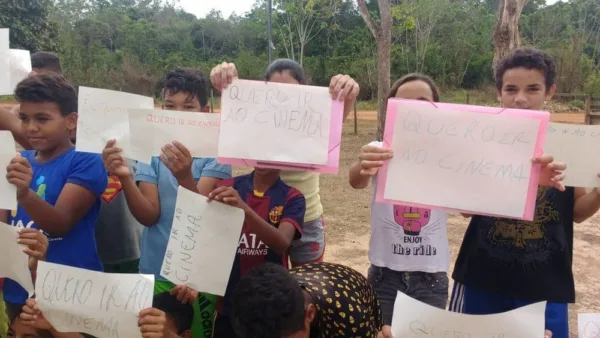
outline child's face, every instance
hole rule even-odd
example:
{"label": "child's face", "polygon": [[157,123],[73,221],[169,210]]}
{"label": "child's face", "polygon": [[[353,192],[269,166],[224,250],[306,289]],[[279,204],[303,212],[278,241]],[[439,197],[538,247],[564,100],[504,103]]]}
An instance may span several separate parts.
{"label": "child's face", "polygon": [[291,74],[288,70],[283,70],[285,71],[273,73],[269,77],[269,82],[283,83],[290,84],[300,84]]}
{"label": "child's face", "polygon": [[207,112],[208,106],[202,107],[198,98],[186,92],[180,92],[172,94],[165,90],[165,100],[162,108],[165,110],[183,111],[196,112]]}
{"label": "child's face", "polygon": [[430,86],[426,82],[417,80],[405,83],[398,88],[395,95],[396,99],[397,98],[428,101],[433,102],[433,93]]}
{"label": "child's face", "polygon": [[72,113],[67,116],[62,115],[58,104],[51,102],[36,103],[30,102],[24,102],[20,104],[19,117],[21,121],[22,131],[34,149],[38,151],[50,151],[70,137],[72,132],[77,127],[77,113]]}
{"label": "child's face", "polygon": [[550,88],[546,88],[544,74],[540,70],[521,68],[513,68],[506,71],[503,76],[502,81],[502,88],[497,91],[498,99],[505,108],[522,109],[542,110],[544,106],[544,101],[550,100],[556,89],[555,84]]}
{"label": "child's face", "polygon": [[13,320],[7,333],[7,338],[43,338],[41,334],[35,329],[22,323],[21,319],[18,317]]}

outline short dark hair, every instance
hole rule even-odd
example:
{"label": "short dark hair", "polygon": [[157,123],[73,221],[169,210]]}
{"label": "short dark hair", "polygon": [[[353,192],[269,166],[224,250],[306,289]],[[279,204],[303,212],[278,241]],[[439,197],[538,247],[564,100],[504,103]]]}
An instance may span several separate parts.
{"label": "short dark hair", "polygon": [[290,59],[277,59],[270,64],[267,68],[265,72],[265,80],[269,81],[272,75],[276,73],[280,73],[284,71],[288,71],[293,78],[300,84],[306,84],[307,81],[305,73],[301,65],[295,61]]}
{"label": "short dark hair", "polygon": [[31,55],[31,60],[32,68],[45,69],[62,75],[62,68],[61,63],[59,58],[56,54],[48,52],[37,52]]}
{"label": "short dark hair", "polygon": [[303,329],[305,317],[305,299],[303,291],[300,285],[287,269],[279,265],[266,263],[254,268],[240,280],[233,294],[233,307],[231,321],[237,336],[241,338],[269,338],[285,336]]}
{"label": "short dark hair", "polygon": [[501,89],[503,85],[503,76],[508,70],[516,68],[523,68],[531,70],[537,70],[543,73],[545,80],[546,90],[549,90],[551,86],[555,84],[556,72],[556,66],[551,56],[544,52],[533,48],[519,48],[514,50],[508,55],[502,59],[497,63],[495,75],[497,89]]}
{"label": "short dark hair", "polygon": [[[19,312],[7,312],[8,316],[9,324],[9,328],[8,328],[10,331],[10,327],[14,321],[18,318],[20,318],[20,314],[23,312],[22,307],[17,311]],[[53,338],[53,336],[51,332],[47,330],[39,329],[35,328],[35,331],[43,338]]]}
{"label": "short dark hair", "polygon": [[391,88],[388,94],[388,100],[395,97],[398,90],[401,86],[407,83],[414,81],[421,81],[426,83],[430,88],[432,92],[434,102],[440,102],[440,97],[439,90],[437,86],[432,78],[426,75],[419,73],[412,73],[405,75],[398,80],[394,84]]}
{"label": "short dark hair", "polygon": [[191,329],[194,315],[194,311],[192,305],[183,303],[177,300],[177,298],[168,292],[164,292],[153,296],[153,307],[164,312],[169,317],[174,321],[178,334],[181,334],[187,330]]}
{"label": "short dark hair", "polygon": [[164,83],[162,93],[164,98],[165,94],[173,95],[180,92],[189,94],[191,98],[198,98],[201,106],[203,107],[208,104],[208,81],[199,70],[191,68],[184,68],[180,67],[168,72],[163,80]]}
{"label": "short dark hair", "polygon": [[56,103],[60,107],[61,115],[66,116],[78,110],[78,102],[77,93],[73,85],[60,74],[52,73],[46,73],[28,77],[17,85],[14,95],[16,100],[20,103],[29,102],[33,102],[37,103],[48,102]]}

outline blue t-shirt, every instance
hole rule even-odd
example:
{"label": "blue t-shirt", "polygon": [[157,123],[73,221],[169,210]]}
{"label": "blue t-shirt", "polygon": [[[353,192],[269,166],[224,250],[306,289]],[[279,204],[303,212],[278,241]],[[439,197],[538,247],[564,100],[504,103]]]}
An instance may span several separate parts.
{"label": "blue t-shirt", "polygon": [[[96,202],[68,234],[62,237],[52,237],[47,234],[49,241],[49,245],[47,253],[47,261],[64,265],[98,271],[102,271],[102,265],[96,250],[95,227],[101,205],[100,195],[105,191],[107,184],[107,174],[100,155],[96,154],[77,152],[72,148],[51,161],[43,163],[37,162],[35,158],[35,150],[22,150],[21,155],[29,161],[32,167],[33,175],[30,187],[40,197],[51,205],[55,205],[64,186],[68,183],[75,184],[89,190],[97,196]],[[4,285],[4,300],[9,303],[19,304],[24,303],[28,296],[25,290],[17,283],[7,278]],[[8,221],[13,226],[40,229],[20,204],[16,210],[9,213]]]}
{"label": "blue t-shirt", "polygon": [[[166,250],[171,230],[173,220],[178,189],[179,185],[176,179],[169,170],[157,157],[153,157],[151,161],[150,165],[138,162],[135,167],[136,182],[144,182],[157,185],[159,194],[160,214],[159,218],[156,224],[150,227],[144,227],[142,234],[140,249],[141,253],[139,266],[141,274],[153,274],[157,280],[167,280],[160,276],[160,271]],[[209,177],[221,179],[226,179],[231,177],[231,166],[218,164],[215,158],[193,158],[192,171],[193,177],[196,182],[202,177]]]}

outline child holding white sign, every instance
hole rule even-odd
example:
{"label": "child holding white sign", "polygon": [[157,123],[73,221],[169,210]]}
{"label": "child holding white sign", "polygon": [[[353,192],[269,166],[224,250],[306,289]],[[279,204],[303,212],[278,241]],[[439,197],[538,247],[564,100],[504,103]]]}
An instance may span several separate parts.
{"label": "child holding white sign", "polygon": [[[575,291],[572,267],[573,235],[573,222],[582,222],[596,213],[600,207],[600,192],[597,188],[588,194],[584,188],[564,187],[561,182],[565,175],[560,172],[565,169],[564,164],[554,163],[549,155],[536,160],[542,167],[533,222],[476,215],[472,217],[457,258],[453,275],[455,282],[450,303],[450,310],[470,314],[489,314],[503,312],[540,301],[547,301],[546,312],[546,329],[551,330],[555,338],[569,338],[568,315],[568,303],[575,303]],[[507,108],[542,110],[546,100],[550,100],[556,89],[555,80],[556,73],[554,61],[546,53],[533,49],[522,48],[514,51],[499,62],[496,71],[497,99]]]}
{"label": "child holding white sign", "polygon": [[[18,209],[12,212],[4,211],[0,218],[15,227],[40,229],[51,239],[46,258],[50,262],[93,270],[100,271],[102,266],[96,250],[94,230],[100,207],[100,196],[105,190],[107,183],[106,173],[100,156],[93,154],[76,152],[70,138],[70,134],[76,126],[77,118],[77,93],[71,84],[61,75],[53,74],[42,74],[28,77],[19,84],[15,91],[15,97],[20,104],[19,116],[23,131],[34,150],[24,150],[13,159],[7,168],[7,179],[17,187]],[[20,308],[27,298],[27,294],[24,289],[10,279],[6,279],[4,286],[4,298],[9,308]]]}
{"label": "child holding white sign", "polygon": [[[402,292],[417,300],[442,309],[446,308],[448,293],[448,272],[450,255],[447,231],[447,214],[442,211],[376,202],[377,182],[378,169],[388,160],[392,158],[391,150],[382,148],[382,142],[372,142],[360,148],[359,161],[353,164],[349,171],[349,184],[356,189],[365,189],[372,181],[371,218],[371,236],[369,248],[369,259],[371,263],[368,273],[368,278],[378,296],[381,303],[384,325],[391,325],[396,296],[398,291]],[[399,79],[391,88],[388,99],[397,98],[439,102],[439,91],[431,78],[414,72]]]}
{"label": "child holding white sign", "polygon": [[[194,337],[203,337],[204,331],[210,332],[213,328],[203,326],[200,311],[203,316],[213,317],[216,300],[215,296],[206,294],[200,295],[202,302],[197,299],[196,295],[183,286],[176,286],[161,276],[160,271],[166,250],[173,221],[178,185],[206,196],[213,190],[218,182],[231,177],[231,166],[218,164],[215,158],[192,158],[186,147],[175,141],[164,146],[161,157],[153,157],[150,164],[137,163],[134,170],[135,177],[133,177],[125,159],[121,155],[121,149],[116,146],[114,141],[109,141],[103,152],[104,163],[109,172],[119,178],[131,212],[140,223],[145,226],[142,233],[140,262],[139,267],[140,273],[155,275],[155,293],[170,292],[177,295],[180,300],[187,303],[194,303],[196,320],[193,329]],[[163,92],[164,103],[162,109],[186,111],[193,113],[207,111],[208,97],[208,82],[198,70],[178,68],[168,73],[165,78]]]}
{"label": "child holding white sign", "polygon": [[[281,177],[284,182],[300,190],[306,198],[306,214],[304,219],[303,234],[302,238],[293,242],[290,252],[291,261],[294,266],[311,262],[323,261],[325,242],[323,212],[319,191],[320,187],[319,173],[298,171],[281,171]],[[301,65],[290,59],[279,59],[272,62],[265,71],[265,80],[271,82],[303,85],[307,83],[306,77]],[[352,108],[359,92],[359,84],[349,76],[338,74],[331,78],[329,88],[332,98],[345,102],[343,115],[345,119]],[[213,68],[210,75],[213,86],[218,90],[224,89],[238,76],[235,64],[225,62]]]}

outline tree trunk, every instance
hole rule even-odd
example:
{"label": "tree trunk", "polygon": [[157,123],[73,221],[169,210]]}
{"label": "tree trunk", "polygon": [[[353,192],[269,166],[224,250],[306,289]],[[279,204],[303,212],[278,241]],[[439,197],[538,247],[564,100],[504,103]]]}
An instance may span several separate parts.
{"label": "tree trunk", "polygon": [[520,47],[521,44],[518,25],[519,19],[524,6],[527,4],[528,0],[499,0],[499,8],[497,21],[493,29],[492,35],[495,46],[492,70],[495,78],[496,69],[498,61],[505,57],[513,50]]}
{"label": "tree trunk", "polygon": [[391,6],[389,0],[378,0],[378,4],[380,15],[380,22],[376,22],[369,13],[366,4],[366,0],[357,0],[359,11],[369,29],[375,38],[377,47],[378,88],[378,118],[377,139],[382,140],[385,126],[385,122],[387,103],[387,95],[390,89],[390,60],[391,38],[392,23]]}

